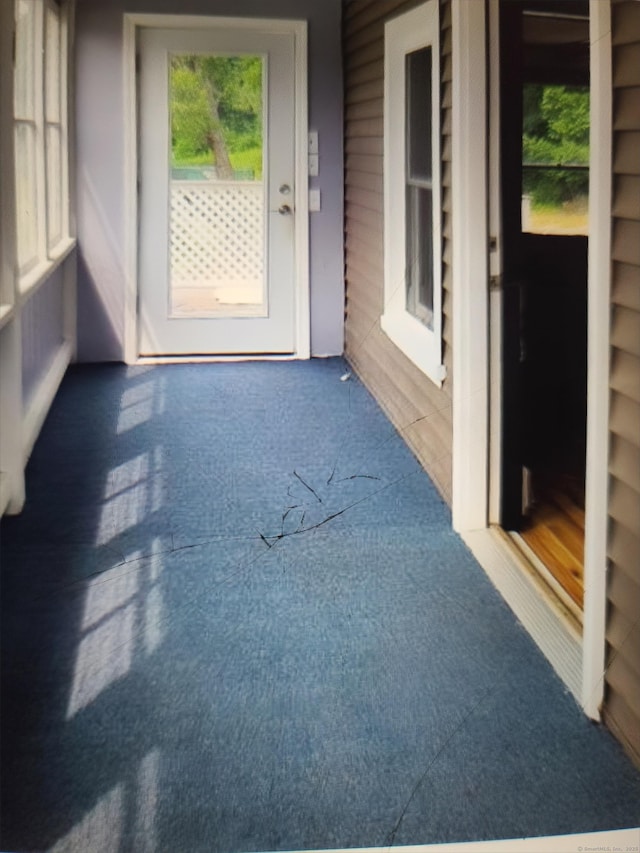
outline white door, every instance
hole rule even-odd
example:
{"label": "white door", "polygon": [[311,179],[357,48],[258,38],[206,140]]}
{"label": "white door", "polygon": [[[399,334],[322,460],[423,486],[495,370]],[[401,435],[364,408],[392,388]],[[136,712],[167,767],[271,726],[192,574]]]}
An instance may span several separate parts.
{"label": "white door", "polygon": [[295,143],[295,46],[293,33],[276,33],[238,27],[193,29],[141,29],[140,38],[139,114],[140,118],[139,350],[141,355],[294,353],[295,349],[295,242],[294,211]]}

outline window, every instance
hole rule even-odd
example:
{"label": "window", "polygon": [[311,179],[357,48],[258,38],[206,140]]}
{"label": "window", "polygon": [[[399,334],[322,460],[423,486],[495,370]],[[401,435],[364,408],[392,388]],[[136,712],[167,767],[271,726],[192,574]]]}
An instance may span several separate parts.
{"label": "window", "polygon": [[544,234],[588,234],[589,144],[590,119],[589,86],[525,83],[523,89],[522,229],[526,232]]}
{"label": "window", "polygon": [[438,9],[437,0],[431,1],[387,23],[385,29],[385,138],[384,161],[385,187],[385,268],[384,311],[381,321],[382,329],[404,353],[437,384],[441,385],[445,374],[441,353],[441,280],[440,129]]}
{"label": "window", "polygon": [[16,21],[14,91],[14,117],[17,239],[17,256],[21,290],[26,290],[37,281],[45,268],[63,252],[69,243],[69,198],[68,187],[66,89],[67,85],[67,28],[65,7],[50,0],[17,0],[15,7]]}

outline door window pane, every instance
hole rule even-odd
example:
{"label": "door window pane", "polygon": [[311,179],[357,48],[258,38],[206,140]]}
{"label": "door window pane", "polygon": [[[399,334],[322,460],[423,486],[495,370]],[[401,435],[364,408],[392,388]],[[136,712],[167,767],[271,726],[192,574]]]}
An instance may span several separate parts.
{"label": "door window pane", "polygon": [[547,234],[588,234],[589,147],[590,108],[588,87],[551,84],[524,84],[523,92],[522,228],[524,232]]}
{"label": "door window pane", "polygon": [[263,181],[264,144],[263,135],[264,100],[263,95],[264,61],[260,56],[173,55],[170,65],[171,158],[171,215],[170,236],[171,258],[170,317],[265,316],[266,298],[264,282],[265,230],[265,189]]}

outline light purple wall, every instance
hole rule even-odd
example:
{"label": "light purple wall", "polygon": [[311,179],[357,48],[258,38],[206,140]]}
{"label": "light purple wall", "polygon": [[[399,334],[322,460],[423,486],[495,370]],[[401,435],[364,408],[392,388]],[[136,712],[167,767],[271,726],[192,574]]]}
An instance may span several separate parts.
{"label": "light purple wall", "polygon": [[311,320],[312,354],[331,355],[342,353],[344,301],[343,272],[343,200],[341,0],[139,0],[78,0],[76,21],[77,71],[76,96],[77,130],[77,209],[80,256],[79,262],[78,349],[80,361],[122,360],[124,339],[124,244],[124,192],[123,13],[188,14],[306,19],[309,25],[309,127],[319,131],[321,174],[310,182],[322,192],[322,212],[310,214]]}

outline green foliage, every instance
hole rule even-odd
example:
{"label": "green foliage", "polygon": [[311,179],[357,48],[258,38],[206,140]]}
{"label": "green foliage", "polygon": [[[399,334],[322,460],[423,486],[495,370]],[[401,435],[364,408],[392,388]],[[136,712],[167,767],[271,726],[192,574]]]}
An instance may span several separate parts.
{"label": "green foliage", "polygon": [[255,177],[260,177],[262,170],[262,59],[256,56],[205,57],[192,56],[173,57],[171,69],[171,99],[172,151],[174,165],[191,165],[215,162],[212,150],[212,133],[217,126],[220,132],[234,169],[254,171]]}
{"label": "green foliage", "polygon": [[245,149],[241,151],[232,152],[230,156],[231,161],[234,171],[252,174],[254,179],[259,180],[262,175],[262,148],[254,148],[252,149]]}
{"label": "green foliage", "polygon": [[174,161],[186,161],[209,154],[208,137],[211,119],[207,96],[195,73],[183,64],[172,67],[171,82],[171,95],[172,145]]}
{"label": "green foliage", "polygon": [[[572,87],[557,85],[528,85],[524,87],[523,106],[523,164],[534,163],[552,166],[582,165],[589,166],[589,90],[585,87]],[[525,169],[523,173],[523,191],[532,196],[534,205],[560,204],[588,194],[588,170],[557,169]]]}

